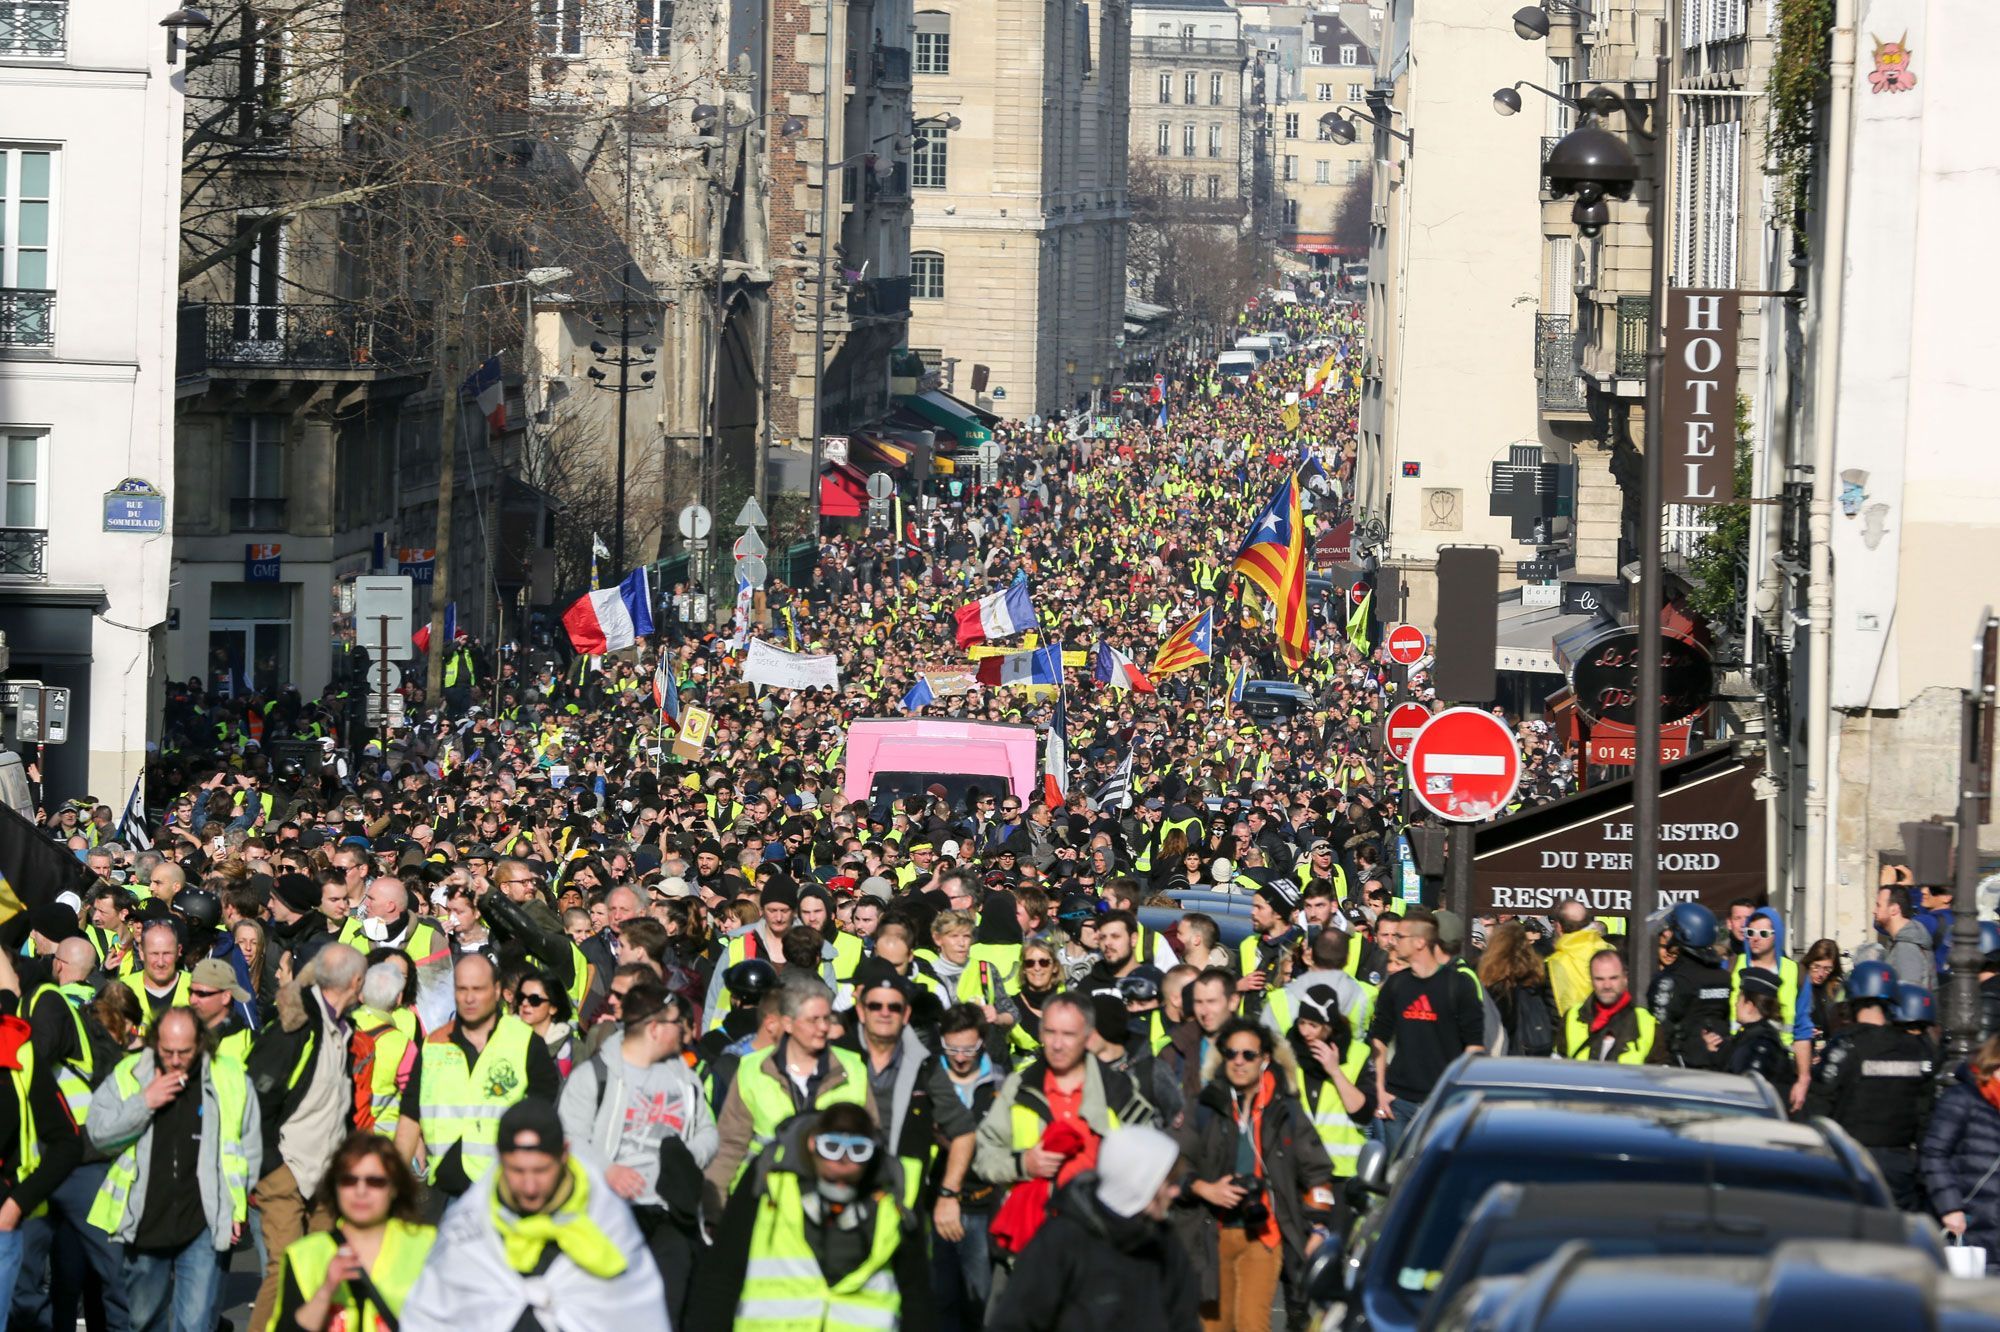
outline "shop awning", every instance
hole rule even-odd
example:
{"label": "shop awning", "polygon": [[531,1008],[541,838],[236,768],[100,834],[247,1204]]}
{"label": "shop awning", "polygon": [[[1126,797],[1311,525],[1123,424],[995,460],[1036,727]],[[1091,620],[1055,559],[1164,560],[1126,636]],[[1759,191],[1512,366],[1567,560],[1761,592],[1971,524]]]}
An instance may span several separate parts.
{"label": "shop awning", "polygon": [[836,463],[823,468],[821,473],[819,509],[822,516],[838,518],[858,518],[864,513],[867,503],[867,478],[860,470],[846,463]]}
{"label": "shop awning", "polygon": [[899,406],[956,437],[962,445],[972,446],[989,442],[993,437],[991,429],[980,420],[976,409],[935,389],[923,393],[901,397],[898,401]]}
{"label": "shop awning", "polygon": [[851,456],[857,465],[865,467],[876,466],[883,468],[907,469],[915,452],[913,445],[872,433],[864,434],[856,433],[851,439]]}
{"label": "shop awning", "polygon": [[1609,623],[1600,614],[1593,612],[1564,613],[1555,607],[1522,608],[1515,602],[1501,602],[1496,643],[1496,668],[1500,670],[1555,674],[1562,674],[1566,664],[1558,655],[1556,641],[1576,635],[1592,635]]}

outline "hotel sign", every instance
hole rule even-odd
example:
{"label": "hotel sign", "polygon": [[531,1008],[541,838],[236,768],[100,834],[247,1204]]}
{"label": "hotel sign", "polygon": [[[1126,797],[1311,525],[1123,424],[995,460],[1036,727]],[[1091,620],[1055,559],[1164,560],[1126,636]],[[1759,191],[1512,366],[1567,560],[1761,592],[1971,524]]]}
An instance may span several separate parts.
{"label": "hotel sign", "polygon": [[1670,289],[1667,298],[1662,428],[1664,483],[1662,501],[1668,504],[1719,504],[1733,501],[1739,301],[1736,291],[1713,289]]}

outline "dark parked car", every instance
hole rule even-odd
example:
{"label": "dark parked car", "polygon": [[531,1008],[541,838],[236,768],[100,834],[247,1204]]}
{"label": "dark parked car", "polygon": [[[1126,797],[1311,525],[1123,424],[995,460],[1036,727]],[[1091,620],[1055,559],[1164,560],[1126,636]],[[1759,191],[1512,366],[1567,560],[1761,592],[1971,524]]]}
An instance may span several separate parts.
{"label": "dark parked car", "polygon": [[1300,711],[1309,711],[1313,705],[1313,695],[1302,686],[1285,680],[1252,679],[1246,682],[1241,705],[1254,721],[1265,724],[1287,720]]}
{"label": "dark parked car", "polygon": [[2000,1282],[1947,1277],[1922,1252],[1903,1246],[1827,1241],[1798,1241],[1780,1246],[1767,1257],[1594,1258],[1587,1243],[1574,1243],[1525,1276],[1484,1280],[1460,1293],[1437,1321],[1438,1332],[1670,1332],[1792,1332],[1851,1328],[1882,1332],[2000,1332]]}
{"label": "dark parked car", "polygon": [[1699,1182],[1718,1187],[1766,1190],[1840,1203],[1889,1208],[1893,1199],[1875,1164],[1847,1135],[1826,1121],[1798,1124],[1755,1117],[1733,1108],[1631,1106],[1599,1100],[1487,1100],[1483,1094],[1465,1097],[1436,1117],[1421,1149],[1400,1168],[1388,1199],[1357,1221],[1345,1249],[1344,1327],[1382,1332],[1406,1332],[1418,1326],[1457,1239],[1476,1206],[1496,1184],[1610,1184],[1628,1188],[1654,1184]]}
{"label": "dark parked car", "polygon": [[1810,1239],[1843,1240],[1911,1246],[1927,1254],[1938,1269],[1945,1268],[1943,1249],[1928,1219],[1848,1200],[1823,1201],[1787,1192],[1698,1183],[1630,1184],[1621,1183],[1549,1184],[1502,1183],[1491,1188],[1469,1217],[1430,1295],[1428,1330],[1442,1325],[1437,1316],[1461,1290],[1483,1279],[1527,1273],[1574,1241],[1587,1241],[1593,1258],[1687,1256],[1763,1257],[1788,1241]]}
{"label": "dark parked car", "polygon": [[1437,1116],[1469,1095],[1478,1094],[1489,1102],[1508,1099],[1603,1101],[1630,1108],[1691,1107],[1769,1118],[1785,1118],[1785,1108],[1779,1095],[1761,1078],[1669,1067],[1570,1060],[1466,1054],[1455,1059],[1443,1073],[1388,1165],[1414,1156]]}

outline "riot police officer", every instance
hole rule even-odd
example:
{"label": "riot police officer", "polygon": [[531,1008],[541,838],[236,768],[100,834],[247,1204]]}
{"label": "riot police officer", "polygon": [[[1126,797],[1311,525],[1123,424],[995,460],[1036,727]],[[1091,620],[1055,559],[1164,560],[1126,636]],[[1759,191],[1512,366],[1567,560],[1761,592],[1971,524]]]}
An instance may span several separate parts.
{"label": "riot police officer", "polygon": [[1806,1112],[1830,1117],[1870,1151],[1889,1184],[1898,1208],[1919,1211],[1924,1201],[1914,1151],[1923,1134],[1933,1100],[1936,1051],[1929,1034],[1917,1034],[1898,1024],[1907,1013],[1927,1023],[1932,1002],[1928,991],[1916,986],[1907,987],[1919,993],[1900,1002],[1894,970],[1879,961],[1859,964],[1849,978],[1847,992],[1855,1023],[1832,1038],[1807,1096]]}
{"label": "riot police officer", "polygon": [[1664,961],[1649,990],[1648,1006],[1659,1028],[1654,1058],[1692,1068],[1721,1068],[1719,1051],[1730,1030],[1730,977],[1713,952],[1721,933],[1713,913],[1697,902],[1684,902],[1674,907],[1663,925],[1659,941],[1663,957],[1670,954],[1672,961]]}

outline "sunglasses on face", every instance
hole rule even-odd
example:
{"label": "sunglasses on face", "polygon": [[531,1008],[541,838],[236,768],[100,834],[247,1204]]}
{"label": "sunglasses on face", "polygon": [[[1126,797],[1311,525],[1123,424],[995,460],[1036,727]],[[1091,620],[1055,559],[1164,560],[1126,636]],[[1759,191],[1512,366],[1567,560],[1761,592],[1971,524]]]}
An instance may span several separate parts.
{"label": "sunglasses on face", "polygon": [[336,1183],[341,1188],[360,1188],[372,1190],[386,1190],[390,1185],[390,1180],[386,1175],[378,1174],[364,1175],[350,1173],[337,1176]]}
{"label": "sunglasses on face", "polygon": [[524,994],[519,996],[516,1002],[518,1007],[536,1007],[548,1005],[550,1001],[546,995]]}
{"label": "sunglasses on face", "polygon": [[1225,1055],[1226,1059],[1231,1062],[1253,1062],[1262,1058],[1262,1049],[1254,1048],[1233,1048],[1226,1050]]}
{"label": "sunglasses on face", "polygon": [[945,1055],[962,1058],[969,1058],[974,1057],[981,1053],[981,1047],[977,1045],[963,1046],[944,1045],[941,1047]]}
{"label": "sunglasses on face", "polygon": [[1040,970],[1053,968],[1054,964],[1052,960],[1046,959],[1026,959],[1023,963],[1024,969]]}
{"label": "sunglasses on face", "polygon": [[200,989],[190,988],[190,998],[197,999],[206,999],[215,997],[226,992],[220,990],[212,989]]}
{"label": "sunglasses on face", "polygon": [[1774,930],[1767,928],[1761,928],[1759,929],[1747,929],[1744,931],[1745,937],[1756,938],[1770,938],[1774,937]]}
{"label": "sunglasses on face", "polygon": [[898,1001],[867,1001],[864,1006],[867,1011],[875,1013],[902,1013],[906,1011],[906,1005]]}
{"label": "sunglasses on face", "polygon": [[845,1159],[858,1164],[864,1164],[871,1160],[877,1148],[873,1138],[864,1135],[844,1134],[819,1134],[814,1139],[814,1150],[824,1160],[835,1162]]}

